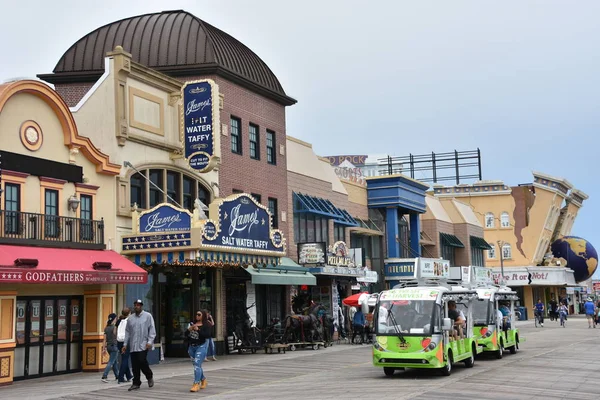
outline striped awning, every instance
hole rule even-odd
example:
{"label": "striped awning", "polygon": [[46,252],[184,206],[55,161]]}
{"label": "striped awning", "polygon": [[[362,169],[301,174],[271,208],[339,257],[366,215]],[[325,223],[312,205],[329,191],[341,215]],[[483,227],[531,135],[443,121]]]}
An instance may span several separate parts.
{"label": "striped awning", "polygon": [[188,262],[200,264],[204,262],[208,263],[221,262],[226,265],[229,263],[234,264],[247,264],[251,265],[255,264],[276,265],[280,264],[280,258],[276,257],[225,252],[205,251],[180,251],[178,252],[154,253],[140,254],[133,256],[133,260],[137,265],[168,264],[180,264]]}

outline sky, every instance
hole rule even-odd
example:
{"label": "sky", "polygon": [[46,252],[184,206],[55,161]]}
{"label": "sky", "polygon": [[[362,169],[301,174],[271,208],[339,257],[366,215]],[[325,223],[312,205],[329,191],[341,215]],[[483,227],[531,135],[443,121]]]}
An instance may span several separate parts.
{"label": "sky", "polygon": [[166,10],[184,9],[242,41],[270,66],[288,94],[299,101],[287,110],[287,134],[311,143],[319,155],[389,153],[396,156],[481,148],[484,179],[499,179],[510,185],[531,182],[533,170],[564,178],[590,196],[576,219],[572,234],[586,238],[600,250],[600,233],[597,227],[600,205],[597,158],[599,144],[600,44],[600,2],[592,0],[569,1],[549,0],[496,1],[476,0],[431,1],[377,0],[370,2],[350,0],[290,1],[272,0],[166,1],[144,0],[113,1],[63,0],[57,2],[35,1],[2,3],[3,22],[0,26],[0,81],[51,72],[61,55],[78,39],[102,25],[130,16]]}

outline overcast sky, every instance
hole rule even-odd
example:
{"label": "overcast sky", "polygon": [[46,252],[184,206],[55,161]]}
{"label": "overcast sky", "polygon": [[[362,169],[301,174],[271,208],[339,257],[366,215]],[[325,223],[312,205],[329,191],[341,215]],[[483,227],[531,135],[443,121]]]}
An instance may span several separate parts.
{"label": "overcast sky", "polygon": [[181,8],[227,32],[255,51],[277,75],[287,93],[299,102],[288,109],[287,133],[312,143],[320,155],[386,153],[398,155],[477,149],[482,150],[484,179],[502,179],[509,185],[532,182],[532,169],[565,178],[590,196],[576,221],[572,234],[584,237],[600,248],[600,234],[597,228],[600,200],[598,155],[600,43],[600,1],[527,0],[523,1],[393,1],[318,0],[290,1],[275,0],[163,1],[147,0],[63,1],[34,1],[2,3],[0,80],[51,72],[61,55],[78,39],[101,25],[134,15]]}

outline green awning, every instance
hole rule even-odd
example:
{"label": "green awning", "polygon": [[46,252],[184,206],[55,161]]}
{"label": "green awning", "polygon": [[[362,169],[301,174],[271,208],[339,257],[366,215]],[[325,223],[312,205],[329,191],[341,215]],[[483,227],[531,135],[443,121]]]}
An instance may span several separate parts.
{"label": "green awning", "polygon": [[482,238],[474,236],[470,236],[470,241],[471,247],[472,247],[485,250],[491,250],[492,248],[490,244],[488,243]]}
{"label": "green awning", "polygon": [[454,235],[445,233],[440,233],[440,240],[443,245],[460,248],[464,248],[465,247],[463,243]]}
{"label": "green awning", "polygon": [[251,275],[252,281],[253,284],[276,285],[308,285],[312,286],[316,285],[316,277],[305,268],[301,267],[304,271],[298,271],[293,267],[276,267],[256,268],[251,265],[244,269]]}

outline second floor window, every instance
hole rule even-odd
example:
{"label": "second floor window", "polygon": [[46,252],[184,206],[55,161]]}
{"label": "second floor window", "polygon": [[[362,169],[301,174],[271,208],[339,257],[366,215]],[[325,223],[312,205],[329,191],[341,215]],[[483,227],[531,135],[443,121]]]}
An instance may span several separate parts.
{"label": "second floor window", "polygon": [[262,203],[262,198],[260,194],[258,194],[252,193],[251,195],[258,203]]}
{"label": "second floor window", "polygon": [[502,255],[503,259],[511,259],[512,257],[512,252],[511,245],[507,243],[504,243],[502,247]]}
{"label": "second floor window", "polygon": [[58,190],[46,189],[45,192],[45,207],[44,228],[45,236],[55,238],[59,236],[59,230],[58,207]]}
{"label": "second floor window", "polygon": [[249,144],[250,158],[258,160],[260,159],[260,149],[259,128],[257,125],[251,124],[249,126]]}
{"label": "second floor window", "polygon": [[490,212],[489,212],[485,214],[485,228],[494,228],[495,224],[494,214]]}
{"label": "second floor window", "polygon": [[241,131],[241,122],[239,118],[231,117],[230,125],[231,147],[231,152],[238,154],[242,154]]}
{"label": "second floor window", "polygon": [[149,186],[149,208],[155,207],[157,205],[163,202],[164,196],[162,192],[158,188],[163,188],[163,177],[162,170],[150,170],[149,178],[151,182]]}
{"label": "second floor window", "polygon": [[141,208],[146,208],[146,184],[147,182],[144,175],[140,173],[136,173],[131,177],[130,182],[131,205],[133,208],[134,204]]}
{"label": "second floor window", "polygon": [[181,194],[180,185],[180,174],[176,172],[172,171],[167,171],[167,202],[172,204],[179,203],[178,198],[179,200]]}
{"label": "second floor window", "polygon": [[80,195],[80,236],[82,240],[93,240],[93,211],[92,196],[88,195]]}
{"label": "second floor window", "polygon": [[496,249],[495,245],[490,243],[491,249],[487,250],[487,258],[490,259],[495,259],[496,257]]}
{"label": "second floor window", "polygon": [[270,214],[271,212],[272,220],[272,224],[273,228],[278,228],[278,208],[277,199],[273,198],[268,198],[268,207]]}
{"label": "second floor window", "polygon": [[276,165],[276,154],[275,149],[276,143],[275,132],[267,130],[266,138],[267,161],[269,164]]}
{"label": "second floor window", "polygon": [[501,215],[501,226],[502,228],[506,228],[510,227],[510,218],[508,212],[503,212]]}
{"label": "second floor window", "polygon": [[5,226],[5,233],[10,234],[15,234],[19,233],[19,215],[21,210],[20,193],[21,188],[19,184],[5,183],[4,194]]}
{"label": "second floor window", "polygon": [[336,242],[341,241],[345,242],[345,229],[343,225],[335,224],[334,225],[334,241]]}

